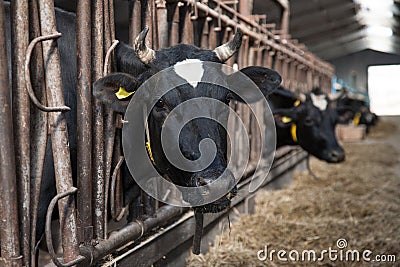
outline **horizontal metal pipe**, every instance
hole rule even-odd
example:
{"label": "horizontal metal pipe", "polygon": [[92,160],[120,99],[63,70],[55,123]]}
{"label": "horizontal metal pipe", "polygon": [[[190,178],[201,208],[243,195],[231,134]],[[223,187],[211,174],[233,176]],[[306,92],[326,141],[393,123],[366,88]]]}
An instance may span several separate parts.
{"label": "horizontal metal pipe", "polygon": [[142,222],[137,221],[133,222],[118,230],[110,233],[108,240],[99,240],[99,243],[94,247],[89,246],[81,247],[81,255],[85,256],[87,259],[91,259],[92,262],[95,262],[100,259],[124,245],[135,240],[139,238],[153,229],[154,227],[159,226],[167,222],[171,219],[183,213],[186,209],[179,207],[166,205],[157,210],[155,217],[151,217]]}

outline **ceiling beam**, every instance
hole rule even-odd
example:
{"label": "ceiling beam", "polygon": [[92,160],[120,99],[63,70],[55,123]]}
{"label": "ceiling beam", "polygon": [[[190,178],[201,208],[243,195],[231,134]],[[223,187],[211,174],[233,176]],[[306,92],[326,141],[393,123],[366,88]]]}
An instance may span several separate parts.
{"label": "ceiling beam", "polygon": [[350,3],[346,4],[337,4],[329,8],[326,8],[322,7],[322,8],[311,11],[302,15],[298,15],[294,14],[291,18],[291,22],[293,25],[307,23],[307,21],[316,21],[316,18],[320,17],[323,18],[329,17],[334,18],[346,12],[355,14],[355,12],[351,12],[354,8],[355,7],[354,3]]}
{"label": "ceiling beam", "polygon": [[[316,10],[320,10],[322,5],[323,4],[318,0],[297,0],[295,1],[290,1],[291,11],[292,9],[291,13],[296,16],[301,16],[306,15]],[[326,0],[322,2],[327,7],[331,7],[337,5],[337,0]]]}
{"label": "ceiling beam", "polygon": [[350,54],[362,51],[362,50],[369,49],[376,51],[381,52],[400,55],[400,45],[399,45],[389,40],[385,41],[380,39],[379,43],[374,43],[374,39],[370,37],[364,37],[364,38],[356,40],[355,41],[346,43],[339,46],[316,53],[320,57],[326,60],[330,60]]}
{"label": "ceiling beam", "polygon": [[355,53],[369,48],[368,45],[368,41],[366,37],[365,38],[359,39],[349,43],[343,44],[334,48],[317,53],[318,56],[326,60],[329,60],[348,55],[349,54]]}
{"label": "ceiling beam", "polygon": [[305,26],[300,29],[293,29],[292,27],[290,32],[293,37],[299,39],[310,37],[310,36],[323,33],[329,31],[333,31],[348,25],[355,22],[357,23],[361,19],[357,16],[353,16],[349,17],[347,16],[341,19],[340,18],[325,23],[321,23],[321,24],[308,27]]}
{"label": "ceiling beam", "polygon": [[308,46],[309,49],[315,52],[320,52],[320,51],[329,49],[335,46],[341,45],[345,43],[354,41],[363,38],[367,36],[367,34],[365,30],[360,30],[362,31],[355,31],[342,36],[338,38],[327,39],[323,40],[317,44]]}
{"label": "ceiling beam", "polygon": [[319,43],[323,41],[324,40],[332,40],[337,39],[344,35],[358,31],[363,29],[367,26],[363,25],[360,25],[355,23],[344,27],[340,28],[327,32],[320,33],[318,34],[312,35],[306,38],[302,38],[300,41],[305,43],[306,44],[311,46]]}

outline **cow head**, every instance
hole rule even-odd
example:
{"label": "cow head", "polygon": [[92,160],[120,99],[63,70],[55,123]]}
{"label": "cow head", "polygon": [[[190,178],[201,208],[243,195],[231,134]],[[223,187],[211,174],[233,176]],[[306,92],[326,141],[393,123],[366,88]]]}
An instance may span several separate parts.
{"label": "cow head", "polygon": [[[340,117],[335,107],[335,103],[325,94],[317,88],[314,88],[312,92],[307,94],[299,94],[295,98],[293,94],[290,94],[291,108],[277,109],[273,111],[277,127],[283,128],[290,133],[290,140],[287,144],[291,145],[298,144],[305,150],[318,158],[326,161],[330,163],[338,163],[344,161],[345,157],[345,153],[343,149],[338,143],[335,134],[335,125],[345,117]],[[278,144],[279,142],[279,133],[278,135]]]}
{"label": "cow head", "polygon": [[[117,63],[119,72],[110,74],[94,83],[94,95],[117,112],[124,113],[133,94],[147,80],[155,74],[166,69],[173,71],[159,83],[172,83],[179,79],[182,83],[162,95],[156,96],[155,105],[149,108],[148,115],[145,119],[148,123],[148,136],[151,146],[153,164],[159,173],[171,180],[176,185],[188,187],[195,187],[204,186],[212,183],[223,175],[223,182],[219,184],[217,189],[228,193],[225,196],[210,204],[200,206],[195,208],[201,212],[218,212],[230,206],[230,199],[235,195],[236,189],[234,176],[227,168],[227,133],[221,125],[213,120],[205,118],[199,118],[184,122],[187,109],[168,117],[174,109],[192,99],[205,98],[215,100],[213,104],[202,104],[198,101],[190,105],[189,111],[218,117],[220,121],[227,122],[229,114],[221,109],[221,105],[226,106],[232,100],[244,101],[240,96],[228,89],[230,81],[235,73],[226,76],[220,71],[215,71],[207,68],[205,62],[223,63],[235,53],[241,45],[242,34],[239,30],[232,40],[212,50],[206,50],[190,45],[181,44],[168,48],[155,51],[145,45],[145,39],[148,29],[146,28],[136,39],[134,47],[121,44],[117,47],[116,52]],[[183,155],[183,161],[194,164],[201,156],[203,148],[207,149],[210,140],[214,143],[216,151],[215,156],[206,168],[196,171],[189,171],[179,168],[172,164],[166,154],[162,143],[177,142],[173,140],[163,140],[162,132],[173,132],[184,124],[177,137],[179,144],[171,154]],[[249,67],[240,71],[254,82],[264,95],[268,95],[281,83],[281,76],[273,70],[261,67]],[[202,81],[202,76],[213,72],[213,79],[218,80],[218,84],[225,84],[226,86],[217,85]],[[241,88],[243,94],[251,100],[252,91],[248,88]],[[167,136],[176,138],[176,134],[171,134]],[[173,117],[167,124],[166,119]],[[133,136],[131,141],[136,142]]]}

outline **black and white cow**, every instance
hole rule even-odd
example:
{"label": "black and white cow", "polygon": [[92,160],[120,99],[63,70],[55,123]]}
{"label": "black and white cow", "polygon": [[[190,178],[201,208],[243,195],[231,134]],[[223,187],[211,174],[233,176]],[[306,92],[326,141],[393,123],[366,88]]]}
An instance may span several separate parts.
{"label": "black and white cow", "polygon": [[[184,156],[190,160],[196,159],[199,155],[199,142],[204,138],[211,138],[216,144],[218,152],[212,164],[204,171],[193,173],[188,173],[177,169],[170,165],[166,159],[160,144],[160,132],[164,120],[168,113],[177,105],[188,99],[200,96],[216,99],[227,105],[231,99],[242,100],[226,88],[200,83],[195,88],[189,84],[184,85],[161,97],[151,112],[149,119],[150,139],[152,146],[155,164],[160,173],[167,176],[176,184],[194,187],[210,183],[218,177],[226,167],[227,138],[226,131],[215,122],[201,119],[190,122],[183,129],[180,139],[180,149]],[[242,35],[239,31],[232,41],[218,47],[214,50],[206,50],[190,45],[180,44],[176,46],[154,51],[145,45],[146,28],[138,37],[134,48],[122,43],[117,46],[115,53],[119,70],[94,83],[93,90],[94,95],[117,112],[124,113],[130,98],[120,100],[114,95],[121,85],[129,92],[136,90],[143,82],[159,71],[187,60],[202,62],[208,61],[222,63],[234,54],[240,48]],[[76,179],[77,151],[76,129],[77,125],[76,96],[76,79],[77,75],[75,41],[75,14],[61,10],[56,8],[57,29],[64,35],[58,40],[62,75],[63,93],[65,104],[72,109],[66,115],[72,166],[74,179]],[[44,231],[46,211],[51,199],[55,196],[56,192],[53,161],[50,138],[47,145],[38,210],[37,233],[36,241],[40,239]],[[272,91],[280,84],[281,78],[279,74],[269,69],[261,67],[249,67],[241,71],[254,81],[264,95],[268,95]],[[229,194],[229,198],[223,198],[207,206],[198,208],[203,212],[219,212],[230,205],[230,197],[235,194]],[[10,58],[11,43],[10,38],[9,3],[4,2],[6,14],[6,26],[8,58]],[[124,185],[134,186],[131,177],[123,177]],[[214,112],[211,107],[205,106],[201,108]],[[231,184],[234,180],[233,176],[228,178]],[[124,192],[129,192],[131,188],[124,188]],[[220,79],[230,79],[221,75]],[[243,88],[244,92],[249,88]]]}
{"label": "black and white cow", "polygon": [[332,100],[318,88],[314,88],[310,93],[296,95],[283,87],[279,87],[278,90],[274,91],[268,98],[275,120],[277,131],[277,147],[288,145],[300,145],[304,150],[318,158],[326,161],[330,163],[338,163],[345,160],[345,153],[342,147],[339,145],[335,135],[335,125],[346,118],[339,115],[335,107],[336,103]]}
{"label": "black and white cow", "polygon": [[347,118],[349,120],[341,122],[344,124],[351,122],[355,125],[366,125],[366,133],[368,134],[371,127],[375,125],[378,119],[378,116],[370,110],[369,106],[364,99],[360,99],[356,97],[351,97],[345,92],[342,97],[337,100],[337,108],[339,112],[343,114],[351,112],[352,116]]}
{"label": "black and white cow", "polygon": [[[119,72],[109,74],[109,75],[95,82],[93,89],[95,96],[117,112],[124,113],[131,98],[119,99],[116,95],[121,86],[128,92],[135,92],[143,82],[159,71],[170,67],[174,67],[173,75],[187,81],[187,83],[177,87],[160,97],[148,116],[149,136],[154,158],[154,164],[159,173],[167,177],[175,184],[188,187],[196,187],[210,184],[218,178],[227,168],[227,134],[225,129],[218,123],[210,119],[203,118],[190,121],[183,127],[179,137],[179,148],[184,157],[192,161],[200,157],[199,143],[206,138],[212,139],[216,146],[217,152],[213,161],[206,169],[196,172],[188,172],[175,167],[167,158],[161,143],[161,130],[164,126],[164,122],[171,111],[180,104],[191,99],[202,97],[215,99],[227,106],[231,100],[243,101],[237,94],[224,87],[204,82],[190,83],[191,77],[186,76],[197,75],[201,82],[205,66],[202,62],[210,62],[223,63],[237,51],[241,44],[242,35],[239,30],[232,40],[212,50],[206,50],[191,45],[181,44],[168,48],[155,51],[145,45],[145,38],[148,30],[146,27],[136,39],[134,47],[123,44],[118,45],[115,52]],[[264,95],[268,95],[281,83],[281,76],[273,70],[261,67],[249,67],[240,70],[255,83]],[[197,212],[219,212],[230,206],[230,199],[236,192],[234,185],[235,180],[232,173],[228,170],[227,182],[221,190],[230,191],[226,196],[210,204],[196,207]],[[218,107],[212,105],[198,107],[193,105],[193,109],[200,109],[210,114],[220,114]],[[199,67],[187,72],[183,71],[180,67],[187,62],[197,62]],[[225,82],[228,88],[230,75],[216,74],[220,76],[213,78]],[[252,95],[251,88],[241,88],[244,95]],[[223,122],[228,120],[228,114],[221,113]]]}

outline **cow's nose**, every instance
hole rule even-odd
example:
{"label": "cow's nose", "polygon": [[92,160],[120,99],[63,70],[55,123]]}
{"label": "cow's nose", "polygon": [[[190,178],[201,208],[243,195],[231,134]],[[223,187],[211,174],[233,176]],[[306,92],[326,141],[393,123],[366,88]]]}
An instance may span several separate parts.
{"label": "cow's nose", "polygon": [[336,163],[341,162],[345,160],[345,153],[343,150],[335,149],[334,149],[329,152],[329,157],[332,162]]}
{"label": "cow's nose", "polygon": [[222,192],[227,194],[235,185],[235,181],[233,176],[231,172],[229,171],[225,171],[225,172],[213,170],[209,170],[209,171],[202,172],[200,173],[194,174],[194,178],[195,186],[197,187],[204,186],[207,188],[206,189],[214,191],[215,190],[222,193]]}

